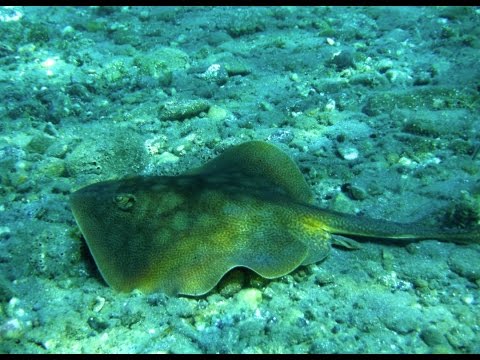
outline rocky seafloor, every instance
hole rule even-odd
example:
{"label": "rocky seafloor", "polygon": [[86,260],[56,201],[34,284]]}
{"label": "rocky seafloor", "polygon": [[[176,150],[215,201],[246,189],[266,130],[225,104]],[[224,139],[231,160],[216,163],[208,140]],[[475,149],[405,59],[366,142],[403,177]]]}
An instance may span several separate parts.
{"label": "rocky seafloor", "polygon": [[380,239],[365,239],[357,251],[333,247],[325,261],[300,268],[282,278],[267,280],[245,269],[234,269],[208,294],[198,297],[118,292],[104,284],[69,208],[69,194],[87,184],[134,174],[176,175],[206,162],[229,147],[249,140],[264,140],[278,146],[296,161],[314,193],[318,207],[401,222],[423,221],[435,226],[467,228],[480,223],[480,150],[480,10],[475,7],[158,7],[0,7],[0,272],[0,352],[6,353],[480,353],[480,244],[463,245],[431,240],[401,244]]}

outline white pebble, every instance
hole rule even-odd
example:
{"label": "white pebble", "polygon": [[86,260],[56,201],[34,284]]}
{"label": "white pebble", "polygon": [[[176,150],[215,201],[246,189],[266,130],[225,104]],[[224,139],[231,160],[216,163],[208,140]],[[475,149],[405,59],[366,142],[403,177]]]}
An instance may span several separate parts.
{"label": "white pebble", "polygon": [[335,100],[331,99],[330,98],[325,106],[324,110],[328,112],[330,112],[334,110],[335,110],[336,106],[336,104]]}
{"label": "white pebble", "polygon": [[399,164],[407,167],[411,166],[413,162],[412,160],[406,157],[401,157],[398,161]]}
{"label": "white pebble", "polygon": [[359,156],[359,152],[356,148],[352,147],[339,147],[338,150],[343,159],[351,161],[357,159]]}
{"label": "white pebble", "polygon": [[24,330],[23,326],[18,319],[14,318],[9,320],[0,326],[0,334],[3,338],[8,339],[17,339],[23,334],[23,330]]}
{"label": "white pebble", "polygon": [[98,313],[99,312],[100,312],[105,304],[106,300],[106,299],[100,296],[97,296],[95,300],[95,302],[93,307],[93,311]]}
{"label": "white pebble", "polygon": [[469,294],[468,294],[466,295],[462,298],[462,299],[465,304],[470,305],[474,302],[474,298],[473,295]]}

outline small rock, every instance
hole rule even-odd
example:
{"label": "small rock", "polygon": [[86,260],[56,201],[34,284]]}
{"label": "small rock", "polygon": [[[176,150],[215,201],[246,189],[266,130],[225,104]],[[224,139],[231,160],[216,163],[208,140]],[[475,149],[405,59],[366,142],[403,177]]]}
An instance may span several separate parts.
{"label": "small rock", "polygon": [[262,300],[262,294],[260,290],[254,288],[250,288],[248,289],[244,289],[240,291],[237,295],[237,298],[240,303],[244,305],[253,310],[256,309]]}
{"label": "small rock", "polygon": [[221,121],[225,119],[227,115],[228,114],[226,110],[218,106],[211,106],[208,112],[208,117],[213,120],[216,121]]}
{"label": "small rock", "polygon": [[0,226],[0,238],[5,237],[5,238],[10,236],[11,231],[9,227],[7,226]]}
{"label": "small rock", "polygon": [[44,175],[48,176],[49,177],[59,177],[65,174],[66,173],[66,169],[64,160],[57,158],[54,157],[40,163],[43,165],[40,168],[40,172]]}
{"label": "small rock", "polygon": [[473,282],[476,282],[480,280],[480,262],[478,262],[479,252],[472,248],[462,248],[458,247],[460,248],[453,250],[449,258],[448,263],[451,270],[461,276],[464,277]]}
{"label": "small rock", "polygon": [[167,102],[162,105],[160,109],[159,115],[162,120],[177,120],[182,121],[186,119],[194,117],[198,115],[203,112],[207,112],[209,110],[210,106],[208,102],[204,100],[183,100],[179,101],[173,101]]}
{"label": "small rock", "polygon": [[359,151],[355,148],[351,146],[340,146],[337,148],[338,152],[343,159],[351,161],[357,159],[359,156]]}
{"label": "small rock", "polygon": [[383,322],[387,328],[400,334],[404,335],[412,332],[416,330],[421,316],[419,311],[409,311],[405,312],[395,309],[394,311],[390,312],[383,318]]}
{"label": "small rock", "polygon": [[98,296],[97,296],[93,305],[92,310],[97,313],[100,312],[105,304],[106,300],[104,297]]}
{"label": "small rock", "polygon": [[100,318],[94,317],[93,316],[88,318],[87,323],[90,327],[91,328],[97,332],[101,332],[107,329],[109,326],[108,322],[98,319]]}
{"label": "small rock", "polygon": [[0,334],[2,338],[7,339],[18,339],[22,336],[24,331],[24,326],[18,319],[14,318],[8,320],[0,326]]}
{"label": "small rock", "polygon": [[219,293],[226,298],[230,297],[242,290],[245,280],[244,272],[240,269],[235,269],[227,273],[221,281],[219,285]]}
{"label": "small rock", "polygon": [[377,68],[380,73],[384,73],[392,68],[393,68],[394,65],[392,60],[388,59],[383,59],[379,61],[377,65]]}
{"label": "small rock", "polygon": [[335,66],[336,70],[340,71],[344,70],[348,68],[356,68],[355,61],[354,63],[353,51],[346,49],[337,54],[334,55],[328,62],[329,65],[331,65]]}
{"label": "small rock", "polygon": [[59,158],[63,159],[67,153],[69,149],[69,146],[60,142],[55,142],[50,146],[46,152],[47,156]]}
{"label": "small rock", "polygon": [[250,74],[251,72],[250,68],[245,64],[244,63],[239,61],[234,60],[229,62],[225,63],[225,68],[227,72],[230,77],[238,75],[243,76]]}
{"label": "small rock", "polygon": [[268,136],[268,140],[270,141],[283,143],[287,144],[291,142],[294,138],[294,134],[291,130],[285,129],[276,129],[272,134]]}
{"label": "small rock", "polygon": [[184,298],[179,298],[175,299],[171,299],[167,303],[166,308],[166,312],[170,315],[174,317],[179,317],[186,318],[190,317],[194,315],[194,310],[192,302]]}
{"label": "small rock", "polygon": [[349,190],[350,190],[349,193],[352,199],[357,200],[363,200],[367,197],[367,193],[364,189],[359,187],[355,185],[352,185]]}
{"label": "small rock", "polygon": [[208,81],[214,82],[219,86],[223,85],[227,82],[228,78],[228,74],[224,66],[223,66],[219,64],[212,64],[212,65],[208,67],[206,71],[200,75],[198,76]]}
{"label": "small rock", "polygon": [[27,149],[31,152],[39,153],[41,154],[45,153],[49,146],[52,145],[55,140],[52,136],[45,134],[40,134],[33,136],[29,143],[28,142]]}
{"label": "small rock", "polygon": [[163,152],[163,153],[159,155],[156,159],[157,160],[157,164],[169,163],[173,163],[178,162],[179,158],[179,157],[169,152]]}
{"label": "small rock", "polygon": [[320,286],[324,286],[327,285],[332,284],[335,282],[335,278],[334,275],[333,275],[328,272],[323,270],[319,270],[315,275],[314,279],[314,283]]}
{"label": "small rock", "polygon": [[447,341],[443,334],[437,329],[435,327],[431,326],[421,331],[420,336],[425,343],[430,346],[446,345]]}

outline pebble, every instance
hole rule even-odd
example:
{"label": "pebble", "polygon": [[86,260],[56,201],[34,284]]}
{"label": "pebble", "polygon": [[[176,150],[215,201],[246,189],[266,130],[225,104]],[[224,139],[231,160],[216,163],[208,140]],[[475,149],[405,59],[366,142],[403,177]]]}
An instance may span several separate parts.
{"label": "pebble", "polygon": [[463,248],[459,247],[452,251],[448,261],[448,264],[451,270],[461,276],[473,282],[480,281],[480,264],[478,261],[478,257],[479,253],[472,248]]}
{"label": "pebble", "polygon": [[357,159],[359,156],[359,152],[356,148],[349,146],[339,146],[337,150],[338,150],[338,152],[342,158],[349,161]]}
{"label": "pebble", "polygon": [[14,318],[8,320],[0,326],[0,334],[2,338],[9,339],[17,339],[21,337],[24,331],[24,327],[18,319]]}
{"label": "pebble", "polygon": [[51,158],[47,160],[40,163],[43,165],[41,166],[40,170],[42,174],[51,177],[59,177],[63,175],[66,171],[64,160],[56,158]]}
{"label": "pebble", "polygon": [[235,269],[227,273],[221,281],[220,291],[219,289],[220,294],[226,298],[230,297],[236,294],[242,290],[245,280],[245,275],[243,271],[239,269]]}
{"label": "pebble", "polygon": [[218,106],[214,106],[216,105],[212,106],[211,106],[208,112],[208,117],[212,120],[217,121],[221,121],[225,119],[227,115],[227,111],[224,109]]}
{"label": "pebble", "polygon": [[240,291],[237,295],[237,298],[240,303],[245,305],[249,308],[253,310],[254,309],[256,309],[262,300],[262,294],[260,290],[252,288],[248,288],[250,289],[244,289]]}
{"label": "pebble", "polygon": [[93,305],[93,309],[91,309],[95,312],[100,312],[104,306],[106,301],[105,298],[101,297],[102,296],[97,296]]}
{"label": "pebble", "polygon": [[164,163],[173,163],[178,161],[179,159],[179,157],[169,152],[164,152],[158,156],[157,159],[157,160],[159,164]]}
{"label": "pebble", "polygon": [[243,62],[235,60],[233,60],[225,64],[225,68],[227,72],[230,77],[239,75],[240,76],[245,76],[251,73],[251,69],[245,64]]}
{"label": "pebble", "polygon": [[227,69],[226,71],[225,67],[219,64],[212,64],[212,65],[208,67],[206,71],[202,74],[199,76],[209,81],[213,81],[217,83],[217,85],[223,85],[227,82],[228,76]]}
{"label": "pebble", "polygon": [[421,330],[420,336],[421,338],[427,345],[432,346],[444,345],[447,343],[446,339],[441,332],[434,327],[429,327],[422,331]]}
{"label": "pebble", "polygon": [[194,117],[198,115],[203,112],[207,112],[209,110],[210,106],[208,102],[204,100],[181,100],[179,101],[170,101],[165,103],[160,107],[159,111],[160,111],[159,115],[162,120],[175,120],[182,121],[186,119]]}
{"label": "pebble", "polygon": [[364,189],[359,187],[355,185],[351,185],[349,192],[352,199],[357,200],[362,200],[366,199],[367,195],[367,193]]}
{"label": "pebble", "polygon": [[420,311],[410,311],[406,312],[399,309],[391,309],[394,310],[390,312],[382,319],[385,326],[391,330],[404,335],[412,332],[416,330],[420,319]]}
{"label": "pebble", "polygon": [[31,152],[33,152],[43,154],[45,153],[49,146],[53,144],[55,140],[52,136],[44,134],[38,134],[33,136],[29,143],[28,142],[27,149]]}
{"label": "pebble", "polygon": [[5,237],[5,238],[9,236],[11,232],[10,228],[7,226],[0,226],[0,238]]}
{"label": "pebble", "polygon": [[413,161],[410,159],[406,157],[402,157],[398,160],[398,164],[399,164],[406,167],[411,167],[413,165]]}

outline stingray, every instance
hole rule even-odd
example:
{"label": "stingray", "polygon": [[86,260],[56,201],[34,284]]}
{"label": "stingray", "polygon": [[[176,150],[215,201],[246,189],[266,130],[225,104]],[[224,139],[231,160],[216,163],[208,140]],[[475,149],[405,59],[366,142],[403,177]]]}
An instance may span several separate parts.
{"label": "stingray", "polygon": [[98,268],[107,284],[119,291],[138,289],[146,293],[162,291],[167,294],[201,295],[210,291],[229,270],[238,267],[249,268],[263,277],[270,279],[284,276],[300,266],[319,262],[328,255],[332,241],[348,247],[354,245],[341,235],[391,239],[434,239],[464,243],[480,243],[480,231],[437,229],[415,223],[401,223],[330,211],[312,205],[313,195],[298,167],[287,155],[274,145],[260,141],[251,141],[230,148],[203,166],[178,176],[138,176],[96,183],[80,189],[72,194],[70,201],[74,216]]}

